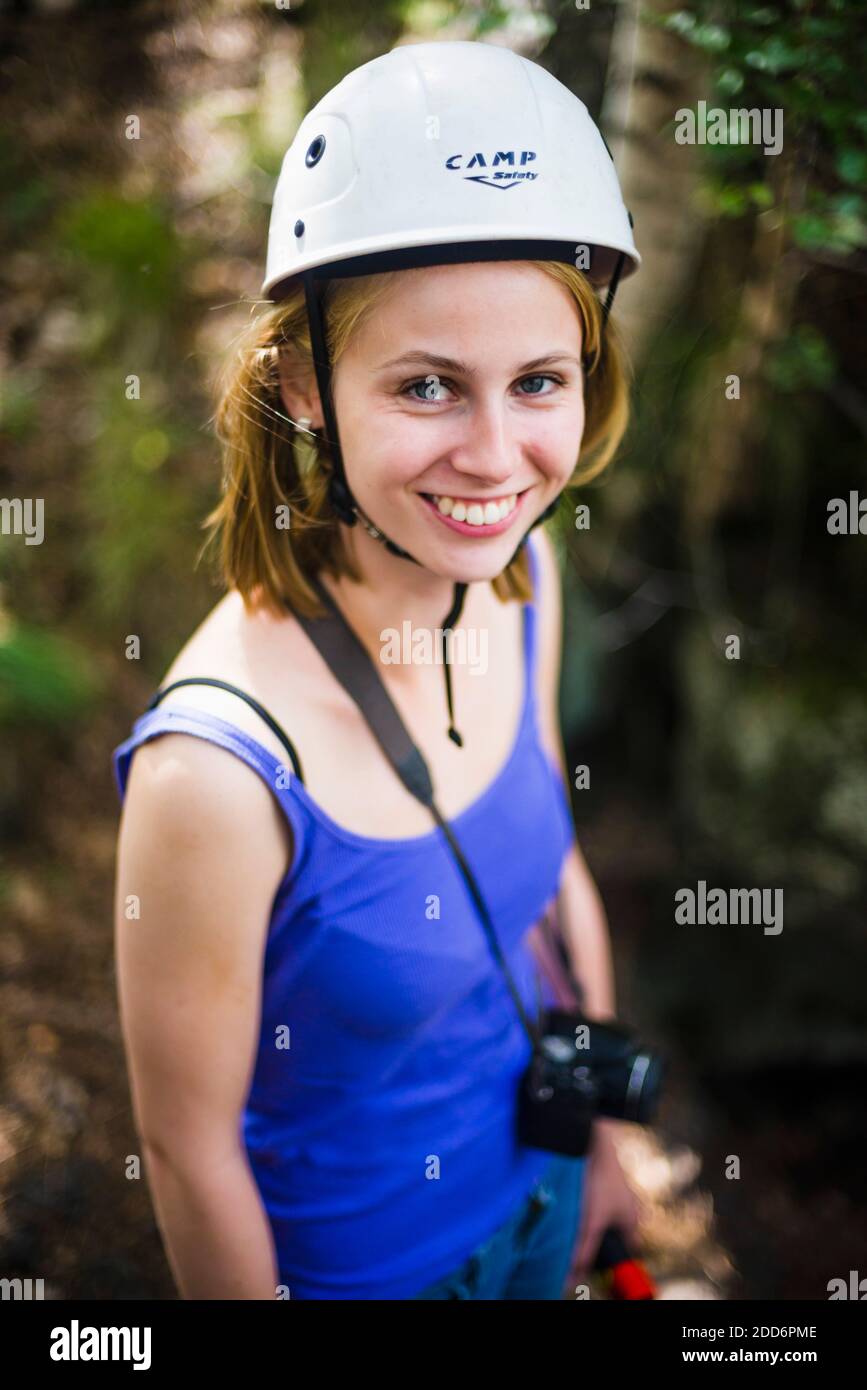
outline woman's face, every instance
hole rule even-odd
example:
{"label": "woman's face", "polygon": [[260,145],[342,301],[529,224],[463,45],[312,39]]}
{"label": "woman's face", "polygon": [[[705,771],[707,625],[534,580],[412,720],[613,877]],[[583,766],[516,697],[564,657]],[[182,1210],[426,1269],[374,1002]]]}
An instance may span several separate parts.
{"label": "woman's face", "polygon": [[468,582],[496,577],[511,558],[523,533],[566,484],[576,465],[584,424],[581,323],[575,301],[566,287],[536,267],[520,262],[482,262],[403,271],[360,327],[334,369],[334,397],[346,476],[357,503],[375,525],[435,574]]}

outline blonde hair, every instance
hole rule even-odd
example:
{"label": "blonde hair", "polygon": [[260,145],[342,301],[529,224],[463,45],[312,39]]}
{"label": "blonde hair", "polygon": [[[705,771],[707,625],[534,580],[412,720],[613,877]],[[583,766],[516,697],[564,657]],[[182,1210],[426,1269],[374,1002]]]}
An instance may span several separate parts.
{"label": "blonde hair", "polygon": [[[223,451],[222,498],[202,524],[209,534],[203,550],[219,537],[219,570],[226,587],[236,587],[248,608],[257,589],[265,606],[279,613],[286,603],[307,617],[320,617],[324,610],[307,578],[321,570],[358,581],[361,577],[345,544],[327,494],[332,463],[327,446],[295,434],[280,393],[280,354],[286,349],[298,364],[298,373],[314,372],[303,285],[298,285],[278,304],[268,306],[243,333],[219,378],[215,426]],[[570,264],[546,261],[533,263],[571,290],[583,328],[585,427],[576,466],[567,487],[595,478],[612,458],[626,429],[629,409],[625,357],[611,319],[603,332],[600,300],[584,275]],[[325,332],[332,369],[354,334],[400,271],[328,281],[324,297]],[[532,595],[525,548],[491,583],[498,599],[527,601]],[[286,530],[274,523],[278,515],[289,519]]]}

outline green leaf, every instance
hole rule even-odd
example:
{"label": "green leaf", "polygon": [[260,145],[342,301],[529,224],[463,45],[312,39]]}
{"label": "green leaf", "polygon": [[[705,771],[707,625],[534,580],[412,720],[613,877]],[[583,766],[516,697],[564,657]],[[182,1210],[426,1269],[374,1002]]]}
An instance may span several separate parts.
{"label": "green leaf", "polygon": [[777,23],[780,18],[780,14],[778,10],[770,7],[763,7],[748,11],[743,15],[743,19],[748,23],[759,25],[769,25]]}
{"label": "green leaf", "polygon": [[696,20],[694,15],[686,11],[678,11],[664,17],[663,26],[686,38],[696,26]]}
{"label": "green leaf", "polygon": [[785,393],[811,389],[823,389],[835,376],[836,364],[828,342],[811,324],[798,325],[787,338],[779,343],[769,357],[765,369],[768,377],[777,389]]}
{"label": "green leaf", "polygon": [[727,68],[720,73],[716,80],[717,89],[723,95],[734,95],[743,88],[744,82],[743,74],[739,70],[732,68]]}
{"label": "green leaf", "polygon": [[744,61],[757,70],[774,74],[798,66],[802,60],[802,52],[790,47],[777,36],[772,36],[759,48],[753,49],[746,53]]}
{"label": "green leaf", "polygon": [[862,185],[867,184],[867,152],[853,148],[848,148],[841,152],[836,162],[836,168],[839,175],[845,182]]}
{"label": "green leaf", "polygon": [[730,33],[719,25],[705,24],[694,27],[689,40],[703,50],[714,53],[725,50],[730,45]]}
{"label": "green leaf", "polygon": [[0,432],[17,442],[22,442],[35,433],[40,419],[41,407],[40,389],[44,387],[43,373],[19,369],[10,371],[0,386]]}
{"label": "green leaf", "polygon": [[835,214],[842,217],[860,217],[865,209],[865,198],[860,194],[847,191],[836,195],[830,201],[830,206]]}
{"label": "green leaf", "polygon": [[867,242],[867,224],[858,216],[846,214],[836,216],[833,224],[835,249],[843,251],[864,246]]}
{"label": "green leaf", "polygon": [[793,233],[796,244],[809,251],[825,250],[847,255],[854,249],[867,245],[867,225],[861,216],[847,212],[835,212],[830,202],[826,205],[831,212],[831,217],[818,212],[802,214],[793,219]]}
{"label": "green leaf", "polygon": [[749,185],[746,191],[754,206],[761,210],[765,210],[773,205],[774,201],[773,191],[767,183],[757,182]]}
{"label": "green leaf", "polygon": [[833,230],[830,222],[826,219],[815,214],[799,214],[793,220],[793,232],[796,243],[806,250],[813,250],[826,248],[831,242],[833,238]]}
{"label": "green leaf", "polygon": [[747,197],[744,189],[733,185],[726,185],[717,192],[716,203],[720,215],[729,217],[740,216],[747,210]]}
{"label": "green leaf", "polygon": [[125,300],[159,310],[176,298],[182,263],[182,250],[171,218],[161,206],[148,199],[134,200],[118,195],[114,191],[97,189],[68,205],[57,219],[53,235],[57,247],[110,279]]}
{"label": "green leaf", "polygon": [[88,654],[66,638],[18,623],[5,631],[0,641],[0,723],[37,723],[61,726],[87,709],[98,693],[98,681]]}

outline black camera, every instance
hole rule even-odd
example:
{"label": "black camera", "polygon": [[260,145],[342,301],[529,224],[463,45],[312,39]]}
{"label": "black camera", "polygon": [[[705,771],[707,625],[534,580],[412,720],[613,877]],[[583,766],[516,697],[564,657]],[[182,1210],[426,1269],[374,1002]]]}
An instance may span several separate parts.
{"label": "black camera", "polygon": [[538,1025],[540,1034],[530,1063],[521,1079],[518,1100],[518,1138],[527,1145],[580,1158],[588,1152],[593,1120],[604,1117],[646,1124],[652,1120],[658,1107],[665,1065],[660,1055],[639,1042],[634,1032],[620,1025],[590,1019],[578,1010],[546,1009]]}

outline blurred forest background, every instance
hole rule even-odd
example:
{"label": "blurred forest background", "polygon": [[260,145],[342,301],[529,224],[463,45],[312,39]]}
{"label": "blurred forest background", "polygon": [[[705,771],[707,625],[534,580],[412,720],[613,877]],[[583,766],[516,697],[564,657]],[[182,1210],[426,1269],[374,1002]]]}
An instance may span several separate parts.
{"label": "blurred forest background", "polygon": [[[118,1026],[110,928],[118,804],[109,760],[179,647],[220,595],[199,555],[202,519],[217,498],[220,465],[210,422],[214,376],[259,297],[271,194],[281,159],[304,112],[348,70],[402,42],[459,37],[506,44],[544,66],[585,100],[612,148],[644,264],[614,306],[635,367],[633,424],[617,462],[573,500],[590,503],[591,529],[576,530],[567,504],[554,526],[563,561],[566,617],[562,711],[571,763],[591,768],[591,787],[573,793],[578,836],[607,908],[615,951],[620,1015],[666,1049],[673,1064],[665,1110],[654,1132],[624,1131],[623,1160],[648,1206],[647,1259],[668,1297],[825,1298],[827,1281],[864,1266],[867,1055],[864,948],[867,883],[867,536],[828,533],[829,499],[867,493],[863,323],[867,240],[867,26],[854,0],[664,4],[323,0],[120,3],[116,0],[8,0],[0,12],[0,187],[4,249],[0,270],[0,497],[45,499],[45,543],[0,534],[0,1274],[44,1277],[54,1298],[174,1297],[144,1184],[125,1179],[125,1155],[137,1152]],[[711,887],[783,888],[785,927],[675,925],[674,891],[702,879]],[[755,145],[679,145],[675,113],[702,100],[715,107],[783,109],[784,146],[775,157]],[[142,661],[124,659],[129,633],[141,635]],[[126,399],[126,376],[141,377],[141,400]],[[740,660],[726,658],[730,634],[741,637]],[[725,1177],[730,1154],[741,1158],[740,1179]]]}

